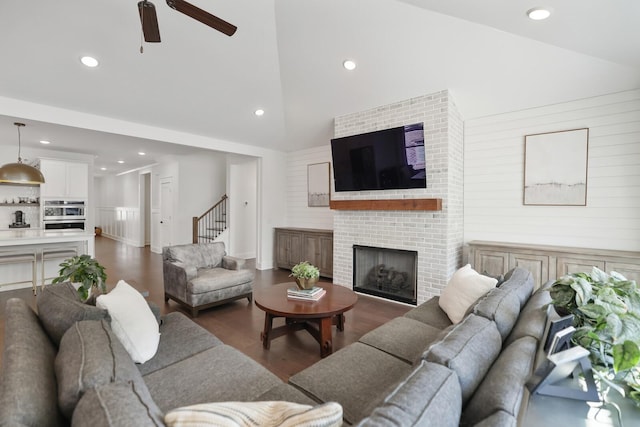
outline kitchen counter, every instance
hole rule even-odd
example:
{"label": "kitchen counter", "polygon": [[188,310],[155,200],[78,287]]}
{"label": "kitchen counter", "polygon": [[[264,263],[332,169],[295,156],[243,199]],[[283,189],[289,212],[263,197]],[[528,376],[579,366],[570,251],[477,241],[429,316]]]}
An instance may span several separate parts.
{"label": "kitchen counter", "polygon": [[57,276],[59,265],[69,254],[65,254],[61,257],[44,256],[55,252],[72,250],[75,254],[87,254],[93,257],[95,252],[94,232],[80,229],[50,230],[36,229],[20,229],[0,230],[0,255],[32,254],[35,258],[35,264],[22,261],[11,263],[4,262],[0,267],[0,291],[14,289],[18,287],[38,286]]}
{"label": "kitchen counter", "polygon": [[10,230],[0,230],[0,247],[23,245],[42,244],[66,242],[70,242],[91,241],[91,247],[93,247],[94,232],[78,229],[56,230],[30,229],[12,229]]}

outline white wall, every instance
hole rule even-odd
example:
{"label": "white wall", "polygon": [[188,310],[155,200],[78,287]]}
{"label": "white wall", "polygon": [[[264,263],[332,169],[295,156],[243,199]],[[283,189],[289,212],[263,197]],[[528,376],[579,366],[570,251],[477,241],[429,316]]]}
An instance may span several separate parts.
{"label": "white wall", "polygon": [[[464,241],[480,240],[640,251],[640,90],[633,90],[465,121],[464,196]],[[589,127],[588,175],[587,182],[587,206],[523,206],[524,151],[524,135],[573,129]]]}
{"label": "white wall", "polygon": [[230,255],[242,258],[255,258],[257,241],[257,171],[258,163],[256,158],[246,159],[231,159],[228,164],[228,198],[227,203],[230,235],[227,251]]}
{"label": "white wall", "polygon": [[174,195],[175,208],[174,213],[174,235],[173,244],[184,244],[192,242],[192,217],[201,215],[219,201],[226,191],[226,154],[212,151],[208,153],[201,153],[196,155],[178,156],[179,182],[175,188]]}
{"label": "white wall", "polygon": [[[287,212],[286,224],[281,224],[284,226],[325,229],[333,229],[333,211],[328,207],[309,207],[307,197],[307,168],[309,164],[331,162],[331,153],[329,140],[326,145],[319,147],[292,152],[287,154],[287,163],[286,174],[287,186],[286,188]],[[333,178],[331,175],[331,190],[333,193]]]}
{"label": "white wall", "polygon": [[96,225],[101,227],[105,236],[135,246],[140,246],[140,208],[138,203],[139,197],[138,172],[132,172],[127,174],[116,176],[106,176],[94,178],[94,194],[96,218],[95,216]]}

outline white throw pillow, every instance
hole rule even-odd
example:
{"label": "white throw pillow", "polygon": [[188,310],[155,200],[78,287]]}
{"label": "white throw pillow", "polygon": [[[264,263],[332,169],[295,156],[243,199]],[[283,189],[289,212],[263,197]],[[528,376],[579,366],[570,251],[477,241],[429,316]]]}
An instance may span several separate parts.
{"label": "white throw pillow", "polygon": [[167,413],[164,420],[168,427],[214,426],[219,427],[252,427],[256,426],[267,427],[339,427],[343,424],[341,404],[330,402],[314,406],[282,401],[264,401],[262,402],[223,402],[199,404],[175,409]]}
{"label": "white throw pillow", "polygon": [[495,287],[498,281],[494,278],[481,275],[471,268],[469,263],[455,272],[441,293],[439,300],[439,305],[453,323],[459,323],[464,317],[469,307],[490,290]]}
{"label": "white throw pillow", "polygon": [[107,310],[111,318],[111,329],[130,355],[134,362],[143,363],[149,360],[156,354],[159,343],[160,336],[158,323],[149,306],[142,295],[134,288],[121,279],[110,293],[97,296],[96,306]]}

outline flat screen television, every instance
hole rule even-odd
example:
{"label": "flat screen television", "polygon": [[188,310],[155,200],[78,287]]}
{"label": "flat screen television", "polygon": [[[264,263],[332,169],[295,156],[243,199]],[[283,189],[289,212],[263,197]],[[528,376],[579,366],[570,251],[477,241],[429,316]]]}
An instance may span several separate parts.
{"label": "flat screen television", "polygon": [[426,188],[426,177],[423,123],[419,123],[356,135],[332,139],[331,143],[335,188],[335,192],[346,191],[399,189]]}

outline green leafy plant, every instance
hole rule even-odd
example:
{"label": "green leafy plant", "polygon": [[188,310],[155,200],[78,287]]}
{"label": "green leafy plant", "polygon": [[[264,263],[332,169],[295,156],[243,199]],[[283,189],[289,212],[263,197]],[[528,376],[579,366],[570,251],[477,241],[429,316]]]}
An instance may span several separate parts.
{"label": "green leafy plant", "polygon": [[79,255],[68,259],[60,264],[59,276],[53,279],[52,283],[59,283],[67,281],[81,284],[77,291],[80,297],[83,301],[88,300],[90,289],[94,287],[106,293],[106,281],[107,277],[103,266],[99,264],[97,260],[87,255]]}
{"label": "green leafy plant", "polygon": [[290,276],[303,279],[315,279],[319,278],[319,269],[308,262],[309,261],[305,261],[297,264],[292,268]]}
{"label": "green leafy plant", "polygon": [[572,338],[573,343],[590,350],[592,363],[598,376],[606,381],[623,382],[630,388],[629,396],[640,406],[640,292],[635,281],[629,280],[614,271],[608,274],[594,266],[591,273],[575,273],[564,276],[556,281],[550,288],[552,303],[560,314],[573,314],[576,330]]}

